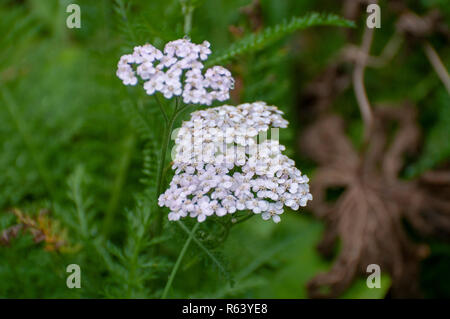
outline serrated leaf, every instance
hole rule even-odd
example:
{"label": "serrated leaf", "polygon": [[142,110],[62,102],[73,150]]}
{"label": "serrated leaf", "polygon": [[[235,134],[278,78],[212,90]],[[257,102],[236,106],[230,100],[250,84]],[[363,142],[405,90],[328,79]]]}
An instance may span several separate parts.
{"label": "serrated leaf", "polygon": [[294,17],[288,22],[286,21],[273,27],[266,28],[261,32],[257,34],[252,34],[233,44],[225,51],[220,53],[216,56],[212,56],[210,60],[206,63],[209,66],[219,64],[223,64],[238,56],[251,52],[254,52],[262,49],[277,40],[298,30],[304,29],[315,26],[332,26],[353,27],[354,23],[353,22],[332,14],[324,15],[326,14],[312,13],[302,17]]}

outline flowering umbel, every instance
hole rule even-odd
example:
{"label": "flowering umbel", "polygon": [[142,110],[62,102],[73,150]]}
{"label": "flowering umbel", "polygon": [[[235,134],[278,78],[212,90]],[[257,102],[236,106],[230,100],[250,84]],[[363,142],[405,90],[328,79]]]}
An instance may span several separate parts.
{"label": "flowering umbel", "polygon": [[211,53],[209,42],[205,41],[201,44],[195,44],[187,39],[179,39],[166,44],[163,52],[149,44],[135,47],[132,54],[123,55],[118,62],[117,76],[122,80],[125,85],[137,85],[139,77],[144,82],[143,86],[149,96],[160,91],[168,100],[174,96],[182,96],[183,102],[187,104],[196,104],[211,105],[214,100],[223,101],[229,99],[229,92],[235,84],[230,72],[222,66],[215,66],[202,73],[204,66],[202,62],[206,60]]}
{"label": "flowering umbel", "polygon": [[297,169],[293,160],[282,154],[284,146],[279,144],[278,140],[266,139],[269,128],[284,128],[289,123],[281,117],[283,113],[274,106],[269,106],[262,102],[242,104],[236,107],[227,105],[194,112],[189,121],[184,122],[176,137],[173,157],[175,174],[168,189],[159,198],[159,205],[170,208],[169,220],[176,220],[189,216],[203,222],[209,215],[223,216],[246,210],[261,215],[264,220],[271,219],[278,224],[285,205],[296,211],[301,206],[306,206],[308,200],[313,200],[309,191],[308,178]]}

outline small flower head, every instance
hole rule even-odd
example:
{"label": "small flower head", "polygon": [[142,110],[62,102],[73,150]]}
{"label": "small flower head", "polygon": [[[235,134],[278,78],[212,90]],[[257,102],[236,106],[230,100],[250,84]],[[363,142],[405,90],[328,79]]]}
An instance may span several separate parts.
{"label": "small flower head", "polygon": [[273,220],[276,224],[281,220],[280,216],[284,211],[285,206],[297,211],[300,206],[306,206],[308,200],[313,200],[309,191],[308,178],[297,169],[294,162],[282,153],[285,147],[276,140],[268,139],[259,142],[256,137],[260,133],[268,132],[269,127],[287,127],[287,121],[282,118],[282,112],[273,106],[269,106],[262,102],[242,104],[236,107],[227,105],[194,112],[189,121],[184,122],[176,137],[173,168],[175,173],[168,190],[159,197],[159,205],[170,208],[169,220],[176,220],[189,216],[203,222],[207,217],[215,215],[220,217],[240,211],[248,210],[260,215],[265,220]]}
{"label": "small flower head", "polygon": [[133,53],[122,56],[119,61],[116,74],[125,85],[137,85],[139,77],[144,82],[143,86],[149,96],[157,92],[161,92],[165,98],[169,99],[175,96],[181,96],[184,103],[211,105],[214,100],[223,101],[229,99],[229,92],[234,86],[234,80],[228,70],[220,66],[215,66],[202,73],[204,66],[202,62],[206,60],[211,53],[209,42],[205,41],[201,44],[195,44],[186,38],[168,42],[162,52],[149,44],[135,47]]}

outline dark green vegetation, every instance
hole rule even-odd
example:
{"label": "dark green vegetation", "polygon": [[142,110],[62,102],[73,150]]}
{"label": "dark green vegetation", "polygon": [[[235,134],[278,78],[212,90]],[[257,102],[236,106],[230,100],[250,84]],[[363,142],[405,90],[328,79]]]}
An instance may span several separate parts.
{"label": "dark green vegetation", "polygon": [[[312,177],[315,165],[301,155],[296,138],[308,114],[300,104],[299,91],[329,64],[329,60],[347,43],[342,29],[353,25],[339,18],[342,5],[339,1],[293,0],[261,0],[261,13],[244,14],[239,8],[249,5],[249,0],[215,0],[87,1],[0,0],[0,232],[4,230],[0,245],[0,297],[42,298],[115,297],[160,298],[180,251],[190,235],[179,224],[166,221],[167,210],[162,210],[164,226],[161,236],[153,236],[152,226],[161,210],[156,204],[155,190],[164,122],[155,100],[147,96],[142,88],[125,88],[115,74],[119,57],[137,45],[149,42],[161,48],[165,43],[183,36],[184,20],[181,6],[191,3],[194,7],[191,37],[194,42],[210,41],[212,45],[211,63],[227,65],[238,81],[232,103],[262,100],[281,108],[290,122],[289,128],[281,131],[281,141],[287,146],[286,155],[296,159],[297,167]],[[263,221],[258,217],[232,227],[213,220],[200,226],[174,278],[167,297],[307,298],[305,284],[316,274],[329,268],[332,260],[325,260],[314,250],[324,228],[306,209],[299,213],[287,211],[279,225]],[[373,102],[399,101],[407,97],[418,106],[420,123],[424,134],[424,145],[417,157],[409,159],[403,178],[411,178],[425,170],[443,165],[450,155],[450,102],[448,94],[421,50],[413,48],[407,55],[397,57],[396,68],[367,71],[366,78],[368,94]],[[433,241],[430,256],[424,263],[422,286],[426,296],[450,296],[450,245]],[[349,120],[349,133],[357,146],[361,144],[362,122],[352,90],[348,90],[333,103],[333,110]],[[367,289],[363,278],[353,284],[344,297],[383,297],[389,288],[390,277],[384,275],[381,289]],[[449,22],[450,6],[446,0],[407,1],[419,15],[436,7]],[[389,39],[394,27],[393,17],[383,15],[383,29],[375,35],[373,50],[378,54]],[[82,29],[66,29],[66,7],[70,2],[81,5]],[[81,265],[82,289],[66,288],[66,266],[73,263]],[[448,68],[450,55],[448,43],[436,38],[433,44]],[[13,228],[16,224],[29,225],[16,234]],[[310,11],[331,13],[336,15],[306,15]],[[362,18],[354,23],[359,31],[364,22]],[[18,211],[32,219],[20,220]],[[195,224],[187,220],[184,224],[190,230]],[[33,229],[47,236],[38,238]],[[178,120],[190,116],[187,111]]]}

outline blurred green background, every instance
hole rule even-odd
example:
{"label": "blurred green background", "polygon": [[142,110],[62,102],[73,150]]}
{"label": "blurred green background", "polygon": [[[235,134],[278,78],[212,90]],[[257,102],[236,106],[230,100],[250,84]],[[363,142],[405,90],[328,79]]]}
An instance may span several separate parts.
{"label": "blurred green background", "polygon": [[[187,236],[178,226],[166,222],[162,237],[153,238],[148,231],[156,209],[153,195],[155,166],[161,141],[162,117],[152,99],[142,89],[125,87],[115,75],[118,58],[138,45],[148,42],[161,48],[166,42],[182,37],[184,20],[181,2],[176,0],[117,1],[59,0],[0,0],[0,233],[0,298],[55,298],[128,297],[159,298],[173,265]],[[225,241],[219,236],[221,229],[218,223],[205,223],[198,233],[202,246],[192,243],[175,278],[169,297],[307,298],[306,283],[315,275],[330,268],[332,261],[322,258],[315,249],[324,228],[306,209],[301,212],[286,212],[278,225],[255,218],[233,228]],[[347,42],[344,27],[326,26],[301,30],[282,37],[257,51],[246,53],[226,63],[239,83],[230,104],[263,100],[284,110],[291,126],[281,131],[281,140],[287,147],[286,154],[296,160],[297,167],[309,176],[313,174],[315,165],[301,154],[297,139],[309,117],[307,106],[300,104],[304,87],[324,69]],[[421,50],[413,47],[395,61],[395,67],[367,71],[366,82],[370,98],[377,103],[410,99],[417,105],[424,143],[419,155],[408,162],[403,178],[410,178],[425,170],[444,165],[450,154],[450,103],[448,94]],[[221,52],[244,36],[312,11],[332,13],[342,16],[344,1],[326,0],[260,0],[260,11],[246,12],[251,0],[206,0],[194,2],[192,41],[199,43],[206,39],[211,42],[213,52]],[[450,297],[450,246],[444,241],[429,240],[431,255],[422,263],[421,288],[425,297]],[[333,104],[333,110],[349,121],[351,138],[358,144],[363,124],[351,89],[344,92]],[[368,289],[364,277],[358,278],[342,297],[353,298],[381,298],[389,296],[390,277],[383,274],[381,289]],[[375,34],[374,51],[378,53],[389,39],[395,27],[395,16],[387,8],[387,1],[381,1],[383,28]],[[419,16],[433,9],[439,10],[449,25],[450,5],[446,0],[404,1]],[[66,266],[73,263],[79,264],[82,272],[82,289],[68,289],[66,285]],[[23,229],[14,234],[14,226],[21,222],[12,209],[20,210],[46,236],[44,240]],[[66,8],[71,2],[81,6],[81,29],[66,28]],[[450,64],[450,46],[441,37],[430,39],[447,68]],[[361,35],[365,19],[365,12],[356,20],[356,34]]]}

